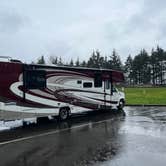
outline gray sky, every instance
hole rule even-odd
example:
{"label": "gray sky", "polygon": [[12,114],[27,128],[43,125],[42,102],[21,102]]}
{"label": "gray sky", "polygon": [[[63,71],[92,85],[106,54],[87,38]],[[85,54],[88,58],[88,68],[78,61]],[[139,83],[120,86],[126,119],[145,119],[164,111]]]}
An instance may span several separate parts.
{"label": "gray sky", "polygon": [[103,55],[111,55],[113,48],[115,48],[122,59],[124,61],[129,54],[133,56],[139,53],[140,49],[144,48],[150,52],[152,47],[156,47],[158,45],[165,49],[166,45],[165,33],[166,31],[166,1],[162,0],[0,0],[0,55],[9,56],[20,59],[25,62],[30,62],[36,60],[39,56],[44,55],[47,57],[51,55],[60,56],[68,62],[71,58],[77,59],[78,56],[80,60],[87,60],[94,49],[99,49]]}

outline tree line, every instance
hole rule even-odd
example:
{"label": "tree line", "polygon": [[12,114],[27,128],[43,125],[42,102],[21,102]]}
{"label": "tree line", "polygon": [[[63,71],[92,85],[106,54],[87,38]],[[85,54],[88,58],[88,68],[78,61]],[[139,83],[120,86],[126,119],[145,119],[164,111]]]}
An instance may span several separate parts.
{"label": "tree line", "polygon": [[[94,50],[87,61],[84,60],[81,62],[78,57],[76,61],[75,62],[72,58],[69,62],[63,62],[62,58],[60,57],[54,56],[50,56],[49,59],[50,63],[53,64],[63,66],[61,65],[69,66],[96,68],[103,68],[116,70],[123,71],[126,77],[126,84],[133,85],[162,85],[166,84],[166,51],[160,47],[158,45],[157,48],[152,50],[150,54],[144,49],[141,50],[139,54],[135,55],[133,59],[131,55],[128,56],[126,60],[123,64],[119,55],[114,48],[111,55],[109,56],[103,56],[99,50]],[[43,55],[38,59],[37,64],[46,64],[46,62]]]}

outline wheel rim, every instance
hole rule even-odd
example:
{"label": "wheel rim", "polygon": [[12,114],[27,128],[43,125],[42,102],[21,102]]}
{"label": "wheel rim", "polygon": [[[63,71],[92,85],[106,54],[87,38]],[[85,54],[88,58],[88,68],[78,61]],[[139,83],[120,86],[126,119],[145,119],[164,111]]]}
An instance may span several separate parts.
{"label": "wheel rim", "polygon": [[120,100],[118,108],[121,109],[123,109],[124,105],[124,102],[121,100]]}
{"label": "wheel rim", "polygon": [[61,109],[60,112],[60,118],[64,120],[67,119],[68,115],[68,111],[65,109]]}

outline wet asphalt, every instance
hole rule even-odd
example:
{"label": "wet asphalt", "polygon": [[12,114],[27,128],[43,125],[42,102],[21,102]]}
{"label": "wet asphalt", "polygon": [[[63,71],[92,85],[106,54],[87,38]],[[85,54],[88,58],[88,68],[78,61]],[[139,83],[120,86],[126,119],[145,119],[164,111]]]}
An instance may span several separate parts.
{"label": "wet asphalt", "polygon": [[101,113],[97,112],[92,114],[86,114],[79,116],[75,116],[65,122],[52,121],[46,122],[42,122],[38,124],[0,133],[0,166],[76,166],[83,166],[87,165],[104,166],[139,166],[143,165],[148,166],[166,166],[166,107],[125,107],[126,117],[121,114]]}

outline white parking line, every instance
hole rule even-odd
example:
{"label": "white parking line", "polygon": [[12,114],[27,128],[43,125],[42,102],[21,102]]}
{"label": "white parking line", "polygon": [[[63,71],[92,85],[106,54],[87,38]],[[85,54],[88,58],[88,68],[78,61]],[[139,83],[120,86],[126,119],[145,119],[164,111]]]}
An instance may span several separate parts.
{"label": "white parking line", "polygon": [[92,122],[76,126],[72,127],[73,128],[69,128],[53,131],[44,133],[32,136],[26,137],[21,138],[8,141],[2,142],[1,141],[0,146],[9,144],[14,143],[15,143],[28,140],[31,139],[39,137],[41,137],[54,134],[66,131],[73,129],[76,129],[81,128],[87,126],[89,126],[91,124],[98,124],[110,121],[112,119],[109,119],[105,120],[96,122]]}

